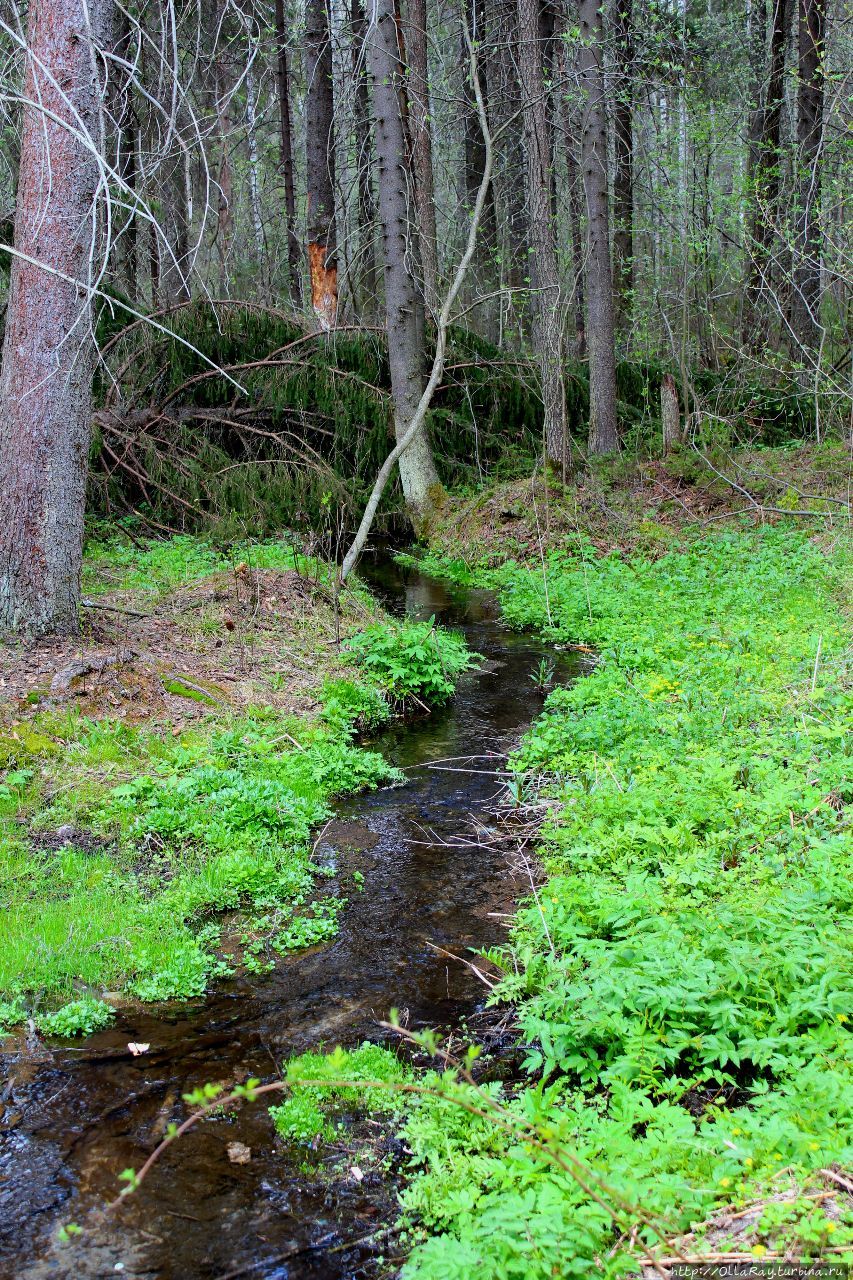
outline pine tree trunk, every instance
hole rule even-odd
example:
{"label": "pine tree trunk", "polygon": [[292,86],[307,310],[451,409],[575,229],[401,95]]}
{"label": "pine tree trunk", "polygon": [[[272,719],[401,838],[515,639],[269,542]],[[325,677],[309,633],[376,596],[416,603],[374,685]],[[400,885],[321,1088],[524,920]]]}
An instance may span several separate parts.
{"label": "pine tree trunk", "polygon": [[820,345],[821,242],[817,221],[822,183],[821,156],[823,141],[824,69],[826,12],[824,0],[799,0],[799,63],[797,139],[800,189],[791,324],[796,339],[806,353],[815,351]]}
{"label": "pine tree trunk", "polygon": [[567,466],[569,449],[563,369],[563,313],[551,195],[551,157],[537,0],[518,0],[519,47],[518,52],[527,167],[527,198],[533,265],[533,286],[535,290],[533,341],[539,367],[544,411],[545,448],[549,459],[564,470]]}
{"label": "pine tree trunk", "polygon": [[335,162],[332,57],[328,0],[307,0],[305,37],[307,89],[306,124],[308,211],[307,216],[307,244],[312,307],[321,329],[328,331],[336,325],[338,300],[335,213]]}
{"label": "pine tree trunk", "polygon": [[[400,28],[394,0],[375,0],[375,22],[367,32],[368,61],[373,83],[373,105],[375,118],[380,220],[383,246],[386,323],[396,439],[400,441],[416,411],[424,386],[425,323],[423,299],[416,274],[417,246],[411,239],[415,225],[410,152],[405,123],[405,69],[400,60]],[[407,509],[417,532],[426,530],[434,513],[438,479],[426,431],[421,429],[398,461]]]}
{"label": "pine tree trunk", "polygon": [[432,142],[426,31],[427,21],[426,0],[409,0],[406,30],[406,46],[409,62],[408,97],[414,184],[414,199],[419,231],[421,267],[426,305],[431,314],[438,310],[438,262],[433,173]]}
{"label": "pine tree trunk", "polygon": [[293,306],[300,311],[302,306],[301,252],[297,227],[293,135],[290,99],[290,82],[284,8],[284,0],[275,0],[275,18],[277,49],[277,80],[279,103],[280,137],[280,170],[284,185],[290,295]]}
{"label": "pine tree trunk", "polygon": [[581,86],[584,96],[581,132],[583,177],[587,209],[587,340],[589,351],[590,409],[589,452],[594,455],[617,450],[615,351],[612,277],[609,236],[610,226],[607,160],[608,156],[603,74],[601,65],[602,27],[600,0],[580,0],[579,10],[581,42],[578,60]]}
{"label": "pine tree trunk", "polygon": [[[45,266],[15,257],[12,262],[0,390],[0,625],[34,635],[77,633],[85,496],[92,407],[92,380],[95,354],[91,331],[92,303],[86,291],[92,247],[97,264],[100,247],[96,199],[99,186],[97,151],[103,148],[99,114],[101,95],[96,51],[109,43],[114,6],[106,0],[30,0],[24,99],[42,107],[24,106],[14,241],[16,252]],[[84,128],[92,139],[93,153],[76,135]]]}
{"label": "pine tree trunk", "polygon": [[614,208],[614,287],[620,319],[625,326],[629,325],[634,280],[633,263],[633,72],[634,46],[632,0],[616,0],[616,80],[617,90],[614,108],[614,173],[613,186]]}

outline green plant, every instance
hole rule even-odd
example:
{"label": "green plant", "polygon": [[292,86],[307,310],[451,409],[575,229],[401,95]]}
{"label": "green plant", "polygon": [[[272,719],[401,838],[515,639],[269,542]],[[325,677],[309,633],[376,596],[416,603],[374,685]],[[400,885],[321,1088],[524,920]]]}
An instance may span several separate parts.
{"label": "green plant", "polygon": [[102,1001],[89,997],[84,997],[68,1003],[54,1012],[40,1015],[37,1020],[38,1027],[42,1034],[60,1037],[70,1037],[78,1035],[88,1035],[108,1025],[114,1016],[113,1010]]}
{"label": "green plant", "polygon": [[554,659],[542,656],[539,661],[530,674],[530,678],[539,691],[544,693],[552,685],[556,668],[556,664]]}
{"label": "green plant", "polygon": [[407,621],[397,624],[375,624],[351,638],[346,645],[355,660],[392,698],[404,703],[412,701],[429,706],[442,704],[452,696],[458,677],[475,663],[475,656],[468,647],[463,637],[436,627],[434,618],[426,622]]}

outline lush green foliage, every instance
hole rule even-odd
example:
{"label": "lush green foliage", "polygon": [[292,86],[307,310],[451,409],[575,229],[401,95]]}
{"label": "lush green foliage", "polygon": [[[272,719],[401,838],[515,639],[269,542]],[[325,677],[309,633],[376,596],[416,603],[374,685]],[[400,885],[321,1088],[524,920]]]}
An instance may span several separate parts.
{"label": "lush green foliage", "polygon": [[[557,642],[582,641],[598,648],[599,662],[583,680],[554,692],[515,760],[516,769],[561,798],[559,812],[544,831],[547,884],[520,913],[510,947],[490,955],[506,972],[498,996],[516,1002],[531,1071],[543,1077],[509,1102],[510,1110],[595,1171],[607,1210],[574,1177],[493,1125],[461,1112],[453,1122],[439,1104],[414,1112],[405,1133],[420,1170],[404,1199],[432,1233],[408,1263],[407,1275],[423,1280],[483,1277],[622,1274],[629,1265],[624,1247],[610,1248],[619,1232],[652,1216],[682,1230],[721,1201],[748,1197],[784,1166],[798,1173],[853,1157],[853,1076],[850,1057],[851,963],[851,692],[843,619],[835,600],[850,559],[837,545],[829,556],[803,536],[779,529],[707,539],[653,562],[593,557],[586,546],[550,557],[546,572],[511,564],[490,572],[445,565],[457,578],[477,577],[501,588],[505,616],[514,626],[535,626]],[[786,1233],[808,1257],[828,1243],[834,1228],[801,1212],[786,1223],[767,1223],[767,1239]]]}
{"label": "lush green foliage", "polygon": [[[300,750],[291,742],[293,725],[274,714],[259,712],[223,727],[217,723],[172,739],[118,722],[92,723],[71,715],[40,718],[38,740],[49,749],[26,752],[27,767],[8,771],[0,811],[5,820],[0,857],[0,898],[4,920],[0,934],[0,988],[20,1015],[33,999],[67,999],[80,981],[94,988],[121,987],[146,1000],[201,995],[212,977],[228,968],[219,951],[220,931],[210,914],[239,907],[276,908],[275,950],[311,945],[334,934],[337,908],[312,900],[311,831],[329,815],[328,802],[334,795],[376,785],[394,774],[377,754],[363,750],[331,728],[299,726]],[[88,1006],[57,1016],[35,1011],[46,1031],[88,1030]],[[30,841],[23,839],[18,819],[30,820]],[[66,843],[51,833],[68,828]]]}
{"label": "lush green foliage", "polygon": [[396,700],[404,704],[413,700],[430,705],[442,704],[452,696],[458,677],[473,664],[474,658],[462,637],[436,627],[433,619],[427,622],[404,621],[395,625],[375,624],[354,636],[346,646],[363,670]]}
{"label": "lush green foliage", "polygon": [[[289,1140],[307,1142],[334,1136],[335,1125],[329,1118],[329,1108],[332,1103],[339,1109],[364,1104],[364,1092],[357,1084],[347,1085],[327,1083],[334,1081],[360,1082],[368,1081],[378,1085],[392,1086],[408,1079],[411,1073],[393,1054],[377,1045],[366,1042],[352,1051],[339,1047],[329,1054],[311,1052],[288,1059],[283,1076],[291,1084],[291,1090],[282,1103],[269,1109],[278,1133]],[[369,1105],[374,1112],[397,1112],[401,1100],[390,1087],[369,1090]]]}

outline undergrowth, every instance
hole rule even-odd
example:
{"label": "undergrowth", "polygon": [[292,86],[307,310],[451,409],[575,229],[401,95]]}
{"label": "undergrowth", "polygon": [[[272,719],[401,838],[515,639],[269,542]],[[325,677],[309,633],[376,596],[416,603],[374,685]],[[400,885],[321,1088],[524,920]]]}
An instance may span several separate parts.
{"label": "undergrowth", "polygon": [[[498,588],[508,623],[536,629],[556,643],[582,642],[598,652],[588,676],[553,692],[513,762],[526,793],[556,795],[560,803],[543,831],[544,883],[518,914],[509,945],[488,954],[505,975],[492,998],[514,1004],[526,1053],[527,1080],[518,1089],[445,1080],[443,1094],[459,1087],[468,1109],[437,1093],[408,1099],[400,1117],[412,1175],[402,1197],[415,1246],[403,1274],[411,1280],[636,1274],[637,1253],[657,1249],[720,1207],[773,1196],[786,1179],[805,1186],[814,1170],[853,1162],[853,1076],[850,1057],[853,750],[848,632],[840,603],[850,566],[849,547],[820,548],[803,535],[778,528],[703,539],[654,561],[593,556],[587,546],[551,555],[545,569],[510,563],[489,571],[432,559],[429,568]],[[853,1248],[853,1215],[798,1202],[768,1210],[752,1237],[754,1255],[813,1257]]]}
{"label": "undergrowth", "polygon": [[[379,727],[414,696],[428,705],[445,702],[471,658],[461,638],[432,627],[388,619],[353,637],[351,652],[323,657],[329,676],[318,671],[319,712],[311,722],[259,706],[239,715],[212,709],[196,728],[134,725],[123,719],[91,720],[68,708],[37,711],[24,720],[7,714],[0,749],[0,1031],[30,1017],[47,1034],[91,1033],[108,1021],[118,995],[147,1001],[200,997],[214,978],[229,975],[239,963],[255,974],[271,968],[273,955],[324,942],[337,931],[343,887],[323,895],[316,881],[325,873],[310,863],[314,832],[330,816],[333,797],[398,779],[398,773],[356,738]],[[293,547],[281,542],[221,548],[189,536],[135,547],[109,537],[89,543],[86,573],[90,591],[105,583],[159,598],[228,564],[250,563],[255,567],[293,567]],[[312,577],[323,581],[329,566],[312,563]]]}

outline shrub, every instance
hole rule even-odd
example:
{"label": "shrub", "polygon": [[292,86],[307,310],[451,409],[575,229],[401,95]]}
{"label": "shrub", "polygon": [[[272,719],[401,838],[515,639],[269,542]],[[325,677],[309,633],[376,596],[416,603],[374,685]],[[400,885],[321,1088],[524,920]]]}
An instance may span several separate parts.
{"label": "shrub", "polygon": [[434,619],[424,622],[406,621],[396,625],[375,624],[351,638],[347,646],[360,666],[393,698],[402,703],[414,701],[430,706],[443,704],[452,696],[459,676],[474,664],[475,656],[460,635],[436,627]]}

